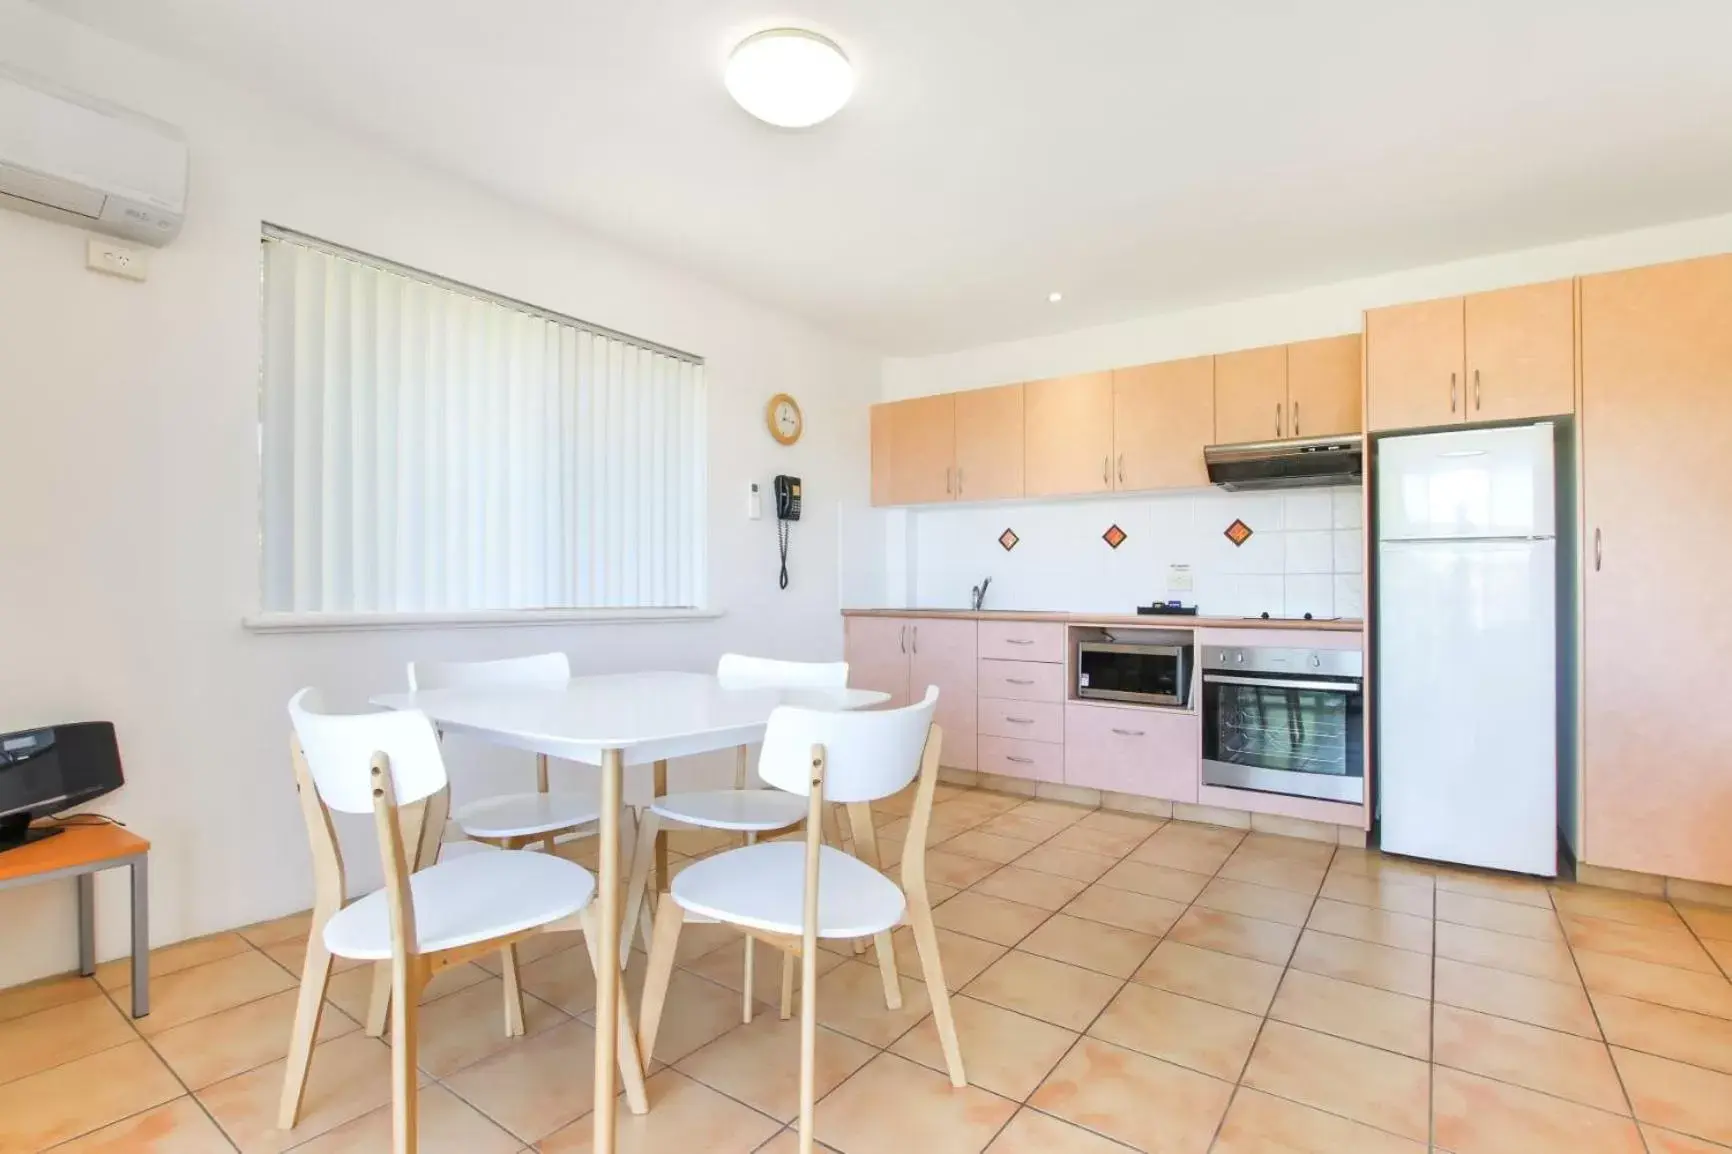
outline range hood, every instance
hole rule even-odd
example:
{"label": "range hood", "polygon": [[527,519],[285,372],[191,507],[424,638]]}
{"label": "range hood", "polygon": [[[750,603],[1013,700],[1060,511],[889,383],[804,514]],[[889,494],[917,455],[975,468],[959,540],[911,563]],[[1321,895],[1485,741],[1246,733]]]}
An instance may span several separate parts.
{"label": "range hood", "polygon": [[1316,486],[1359,484],[1363,476],[1364,437],[1351,435],[1210,446],[1203,451],[1210,483],[1231,491],[1263,490]]}

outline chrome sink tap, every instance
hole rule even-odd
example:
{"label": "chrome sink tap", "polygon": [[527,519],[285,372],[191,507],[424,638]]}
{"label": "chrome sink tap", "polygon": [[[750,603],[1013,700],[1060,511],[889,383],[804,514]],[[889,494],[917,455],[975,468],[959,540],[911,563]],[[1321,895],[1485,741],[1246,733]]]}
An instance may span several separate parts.
{"label": "chrome sink tap", "polygon": [[978,612],[982,610],[987,591],[991,582],[991,577],[986,577],[981,584],[972,588],[971,593],[971,610]]}

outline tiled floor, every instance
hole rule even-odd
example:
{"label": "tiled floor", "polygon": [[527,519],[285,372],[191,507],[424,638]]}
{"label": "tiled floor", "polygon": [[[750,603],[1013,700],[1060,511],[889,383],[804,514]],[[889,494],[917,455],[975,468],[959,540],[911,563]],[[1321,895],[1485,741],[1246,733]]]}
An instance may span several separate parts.
{"label": "tiled floor", "polygon": [[[1699,1154],[1732,1146],[1732,913],[1604,891],[1444,870],[1323,844],[1074,808],[945,786],[936,810],[931,866],[944,959],[972,1086],[949,1087],[910,940],[897,934],[905,1008],[886,1012],[872,959],[833,949],[821,958],[818,1128],[821,1141],[843,1154],[1109,1154],[1113,1151],[1502,1154]],[[305,919],[293,918],[158,951],[153,960],[155,1013],[135,1026],[125,1015],[124,968],[0,992],[0,1151],[369,1151],[389,1148],[387,1048],[359,1031],[369,975],[353,967],[336,977],[299,1129],[283,1135],[273,1125]],[[588,1149],[592,983],[581,944],[565,936],[524,951],[528,1037],[506,1042],[493,963],[448,970],[430,991],[422,1028],[424,1150],[469,1152]],[[760,954],[757,1022],[739,1025],[741,947],[724,929],[693,926],[686,933],[659,1044],[650,1115],[621,1117],[621,1151],[794,1152],[798,1029],[774,1016],[776,966]],[[880,829],[892,855],[905,829],[906,795],[880,807]],[[675,850],[698,855],[722,844],[710,834],[675,834]]]}

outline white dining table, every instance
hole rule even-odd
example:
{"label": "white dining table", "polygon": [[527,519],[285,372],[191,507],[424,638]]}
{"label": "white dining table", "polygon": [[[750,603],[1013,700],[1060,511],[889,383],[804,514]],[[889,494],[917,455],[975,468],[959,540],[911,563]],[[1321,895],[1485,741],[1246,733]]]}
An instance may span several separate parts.
{"label": "white dining table", "polygon": [[[771,712],[784,705],[830,710],[860,709],[888,701],[885,692],[859,690],[731,688],[713,675],[682,672],[643,672],[578,677],[552,684],[438,689],[381,694],[370,699],[375,706],[423,711],[442,731],[467,733],[492,743],[600,767],[599,890],[599,959],[619,959],[621,918],[619,845],[625,768],[654,766],[657,789],[665,789],[667,759],[723,750],[762,741]],[[597,980],[594,1124],[594,1150],[599,1154],[614,1154],[616,1063],[621,985],[618,964],[600,965]]]}

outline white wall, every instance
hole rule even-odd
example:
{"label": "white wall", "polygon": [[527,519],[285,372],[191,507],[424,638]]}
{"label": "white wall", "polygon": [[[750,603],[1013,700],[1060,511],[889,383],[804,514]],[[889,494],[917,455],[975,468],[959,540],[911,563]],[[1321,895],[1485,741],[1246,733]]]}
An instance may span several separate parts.
{"label": "white wall", "polygon": [[[152,256],[149,282],[135,285],[85,271],[79,230],[0,211],[0,429],[0,731],[84,717],[113,719],[122,739],[128,786],[97,806],[153,840],[153,939],[163,943],[306,907],[310,899],[307,854],[287,768],[285,700],[301,684],[319,684],[352,701],[401,683],[405,660],[567,649],[581,669],[706,668],[727,648],[814,659],[840,656],[838,503],[866,504],[867,404],[879,390],[879,360],[795,321],[257,101],[15,0],[0,0],[0,60],[179,125],[189,134],[193,158],[189,221],[180,240]],[[258,605],[259,223],[270,221],[706,356],[710,397],[710,591],[724,618],[701,623],[253,636],[239,622]],[[75,964],[71,883],[0,894],[0,987]],[[785,472],[804,476],[807,513],[795,530],[789,591],[777,590],[774,520],[745,520],[745,485]],[[474,796],[483,776],[523,789],[528,763],[458,742],[452,746],[457,797]],[[764,400],[782,390],[801,399],[808,431],[793,449],[776,446],[761,424]],[[117,877],[100,885],[99,953],[124,952],[126,903]],[[349,843],[352,889],[378,876],[365,831]]]}

